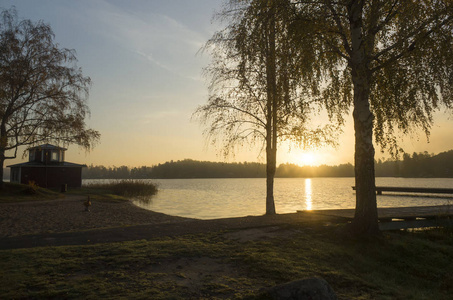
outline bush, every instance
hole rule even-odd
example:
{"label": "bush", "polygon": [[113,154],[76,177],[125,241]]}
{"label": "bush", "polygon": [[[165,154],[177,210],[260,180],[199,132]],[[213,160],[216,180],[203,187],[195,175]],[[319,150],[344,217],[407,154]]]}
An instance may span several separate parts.
{"label": "bush", "polygon": [[24,193],[30,195],[34,195],[38,194],[38,192],[39,186],[34,182],[36,181],[29,181],[28,184],[24,190]]}
{"label": "bush", "polygon": [[87,188],[94,189],[98,189],[110,191],[111,193],[119,196],[128,197],[148,197],[156,194],[158,190],[156,185],[150,182],[139,180],[119,180],[106,183],[95,183],[86,185]]}

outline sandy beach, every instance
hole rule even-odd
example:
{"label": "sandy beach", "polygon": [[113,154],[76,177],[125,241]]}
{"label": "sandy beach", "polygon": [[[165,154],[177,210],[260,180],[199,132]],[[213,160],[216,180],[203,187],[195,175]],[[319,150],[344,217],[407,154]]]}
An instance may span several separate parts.
{"label": "sandy beach", "polygon": [[39,201],[15,203],[0,203],[0,237],[10,237],[23,235],[86,230],[104,228],[119,227],[148,224],[157,224],[172,223],[187,220],[186,218],[176,217],[154,212],[140,208],[127,201],[121,202],[97,201],[92,199],[92,205],[89,212],[85,211],[83,203],[87,197],[68,195],[66,198],[46,201]]}
{"label": "sandy beach", "polygon": [[[139,208],[128,201],[118,201],[92,200],[92,205],[89,212],[85,211],[84,203],[86,196],[67,195],[67,198],[44,201],[36,201],[0,204],[0,249],[24,248],[46,246],[81,245],[129,241],[162,237],[235,230],[240,230],[245,239],[253,239],[257,237],[272,235],[283,224],[298,224],[306,227],[330,225],[342,222],[341,218],[313,213],[291,213],[283,214],[202,220],[172,216]],[[264,227],[270,227],[271,233]]]}

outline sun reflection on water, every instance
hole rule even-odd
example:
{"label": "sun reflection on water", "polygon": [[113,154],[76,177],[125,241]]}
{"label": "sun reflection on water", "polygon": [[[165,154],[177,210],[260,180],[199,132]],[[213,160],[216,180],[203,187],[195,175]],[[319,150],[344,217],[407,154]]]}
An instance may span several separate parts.
{"label": "sun reflection on water", "polygon": [[[266,182],[263,178],[254,178],[246,179],[155,179],[150,181],[159,185],[159,192],[152,197],[151,201],[144,202],[134,201],[137,206],[157,212],[177,216],[201,219],[209,219],[242,217],[252,215],[258,216],[265,214]],[[353,176],[345,178],[275,178],[276,209],[278,213],[293,213],[298,210],[341,209],[355,209],[355,194],[350,187],[355,184]],[[383,195],[378,198],[378,206],[385,207],[422,206],[445,205],[452,199],[442,198]],[[377,178],[377,184],[384,186],[407,186],[411,187],[424,186],[443,188],[453,188],[453,178],[428,179],[424,178],[409,179],[405,178]],[[84,180],[85,184],[91,182],[99,182],[99,180]]]}
{"label": "sun reflection on water", "polygon": [[312,210],[312,203],[313,205],[312,196],[312,183],[310,178],[306,178],[308,179],[305,179],[305,190],[306,206],[306,210]]}

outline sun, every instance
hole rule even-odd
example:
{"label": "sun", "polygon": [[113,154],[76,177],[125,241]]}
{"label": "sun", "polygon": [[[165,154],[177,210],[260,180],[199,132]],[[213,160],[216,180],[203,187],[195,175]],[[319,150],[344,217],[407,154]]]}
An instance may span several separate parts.
{"label": "sun", "polygon": [[302,166],[313,166],[317,164],[317,159],[316,154],[315,154],[311,152],[305,152],[300,154],[298,160],[298,164]]}
{"label": "sun", "polygon": [[322,159],[321,155],[315,152],[300,150],[293,150],[285,155],[286,161],[301,166],[315,166],[319,165],[322,160]]}

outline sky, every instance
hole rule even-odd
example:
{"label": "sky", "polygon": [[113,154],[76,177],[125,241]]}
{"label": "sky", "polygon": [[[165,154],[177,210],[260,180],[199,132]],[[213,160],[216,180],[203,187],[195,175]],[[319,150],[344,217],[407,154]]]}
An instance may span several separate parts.
{"label": "sky", "polygon": [[[210,57],[206,54],[200,54],[199,50],[221,25],[212,21],[213,13],[221,9],[222,0],[9,0],[0,0],[0,9],[8,9],[15,5],[20,19],[43,20],[53,28],[56,42],[63,48],[75,49],[79,67],[83,69],[83,74],[91,78],[93,83],[88,101],[91,113],[87,125],[101,133],[101,141],[88,153],[74,145],[70,145],[66,154],[66,161],[79,163],[109,166],[150,166],[169,161],[186,159],[237,162],[250,161],[265,162],[263,152],[260,157],[258,149],[247,147],[237,150],[234,157],[223,158],[219,151],[219,146],[211,146],[202,135],[204,127],[190,117],[197,107],[206,103],[208,99],[207,79],[202,76],[202,69],[208,65]],[[291,146],[284,146],[279,149],[278,163],[289,163],[317,165],[321,164],[334,165],[342,163],[353,163],[354,139],[352,116],[348,116],[343,132],[339,137],[339,147],[305,151]],[[436,153],[452,149],[453,122],[450,114],[439,112],[436,116],[429,143],[423,134],[401,139],[401,144],[407,153],[426,151]],[[19,154],[17,159],[7,161],[6,165],[26,160]],[[377,147],[377,158],[389,156],[380,154]]]}

